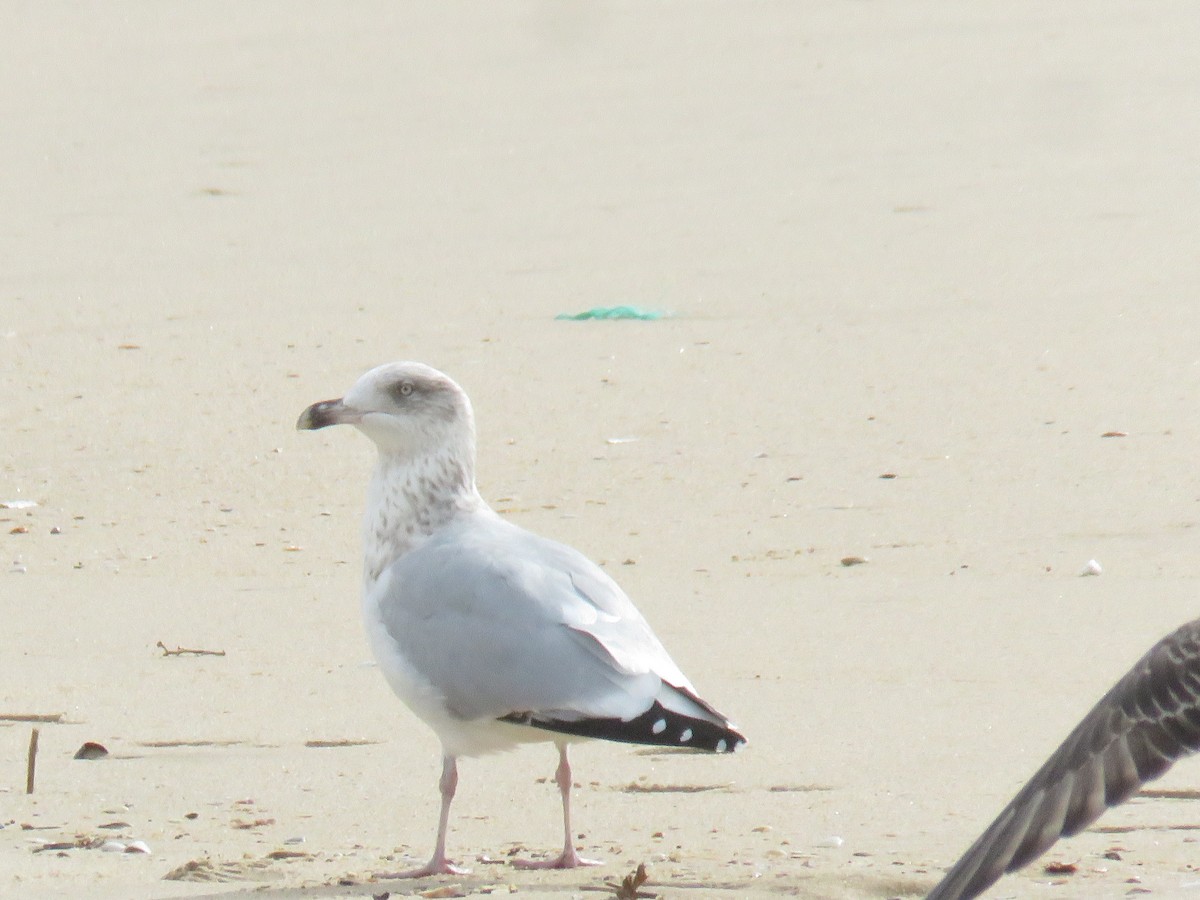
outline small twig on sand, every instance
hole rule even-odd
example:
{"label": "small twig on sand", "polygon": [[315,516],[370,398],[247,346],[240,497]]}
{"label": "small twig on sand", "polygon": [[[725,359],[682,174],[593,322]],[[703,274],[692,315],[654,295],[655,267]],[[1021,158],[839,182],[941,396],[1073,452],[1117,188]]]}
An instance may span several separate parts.
{"label": "small twig on sand", "polygon": [[226,655],[226,651],[220,650],[192,649],[177,647],[173,650],[169,649],[162,641],[158,641],[156,646],[162,650],[164,656],[179,656],[184,655],[207,656],[218,656],[222,657]]}
{"label": "small twig on sand", "polygon": [[64,716],[63,712],[56,714],[0,714],[0,721],[4,722],[21,723],[62,723]]}
{"label": "small twig on sand", "polygon": [[39,729],[35,727],[31,729],[31,734],[28,753],[27,766],[26,793],[31,795],[34,791],[35,783],[36,757],[38,748],[39,733]]}

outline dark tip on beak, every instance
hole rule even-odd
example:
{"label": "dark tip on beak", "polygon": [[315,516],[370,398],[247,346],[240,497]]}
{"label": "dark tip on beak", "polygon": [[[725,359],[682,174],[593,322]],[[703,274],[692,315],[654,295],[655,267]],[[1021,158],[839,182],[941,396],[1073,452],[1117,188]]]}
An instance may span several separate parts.
{"label": "dark tip on beak", "polygon": [[311,405],[302,412],[296,423],[297,430],[315,430],[350,421],[346,414],[346,408],[341,399],[317,402]]}

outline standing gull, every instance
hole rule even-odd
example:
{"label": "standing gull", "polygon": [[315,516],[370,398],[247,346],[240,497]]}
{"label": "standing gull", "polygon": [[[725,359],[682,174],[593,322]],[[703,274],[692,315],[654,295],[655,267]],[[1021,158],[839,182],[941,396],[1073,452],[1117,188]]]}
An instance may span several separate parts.
{"label": "standing gull", "polygon": [[1149,781],[1161,776],[1179,759],[1200,749],[1200,619],[1188,623],[1159,641],[1104,696],[930,893],[926,900],[968,900],[982,893],[1006,873],[1015,871],[1037,858],[1059,839],[1082,831],[1108,808],[1124,802]]}
{"label": "standing gull", "polygon": [[379,366],[363,375],[342,399],[314,403],[302,413],[296,425],[301,431],[351,423],[375,442],[379,453],[368,490],[364,527],[365,558],[363,612],[371,649],[394,692],[437,733],[442,745],[441,807],[434,853],[426,865],[394,877],[463,873],[445,855],[449,811],[457,783],[457,759],[507,749],[524,742],[550,741],[556,744],[560,760],[555,776],[563,806],[564,847],[556,859],[515,863],[524,868],[564,868],[596,864],[579,856],[571,839],[569,743],[588,738],[729,753],[746,742],[732,723],[699,697],[628,597],[606,573],[574,549],[531,533],[503,520],[485,502],[474,484],[475,440],[472,408],[464,391],[446,375],[420,363],[403,362]]}

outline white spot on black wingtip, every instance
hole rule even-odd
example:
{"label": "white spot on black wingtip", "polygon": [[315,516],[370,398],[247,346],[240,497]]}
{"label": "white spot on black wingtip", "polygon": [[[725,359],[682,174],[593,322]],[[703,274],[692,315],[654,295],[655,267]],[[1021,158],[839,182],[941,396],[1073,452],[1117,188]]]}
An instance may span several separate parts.
{"label": "white spot on black wingtip", "polygon": [[721,753],[726,752],[727,748],[727,741],[723,738],[717,741],[715,746],[716,752]]}
{"label": "white spot on black wingtip", "polygon": [[666,730],[667,724],[665,719],[661,718],[654,722],[651,730],[653,734],[657,735]]}
{"label": "white spot on black wingtip", "polygon": [[690,741],[693,736],[693,732],[691,728],[687,728],[681,733],[680,740],[681,743],[686,743]]}

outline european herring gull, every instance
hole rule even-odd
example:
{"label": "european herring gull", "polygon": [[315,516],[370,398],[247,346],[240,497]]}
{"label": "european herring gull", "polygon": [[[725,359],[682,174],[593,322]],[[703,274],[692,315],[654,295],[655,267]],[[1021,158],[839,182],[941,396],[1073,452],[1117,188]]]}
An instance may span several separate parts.
{"label": "european herring gull", "polygon": [[1036,859],[1059,839],[1081,832],[1108,808],[1124,802],[1149,781],[1161,776],[1179,759],[1200,749],[1200,619],[1179,628],[1154,645],[1103,697],[930,893],[927,900],[968,900],[984,892],[1004,874],[1015,871]]}
{"label": "european herring gull", "polygon": [[360,377],[343,398],[315,403],[302,412],[296,427],[305,431],[337,424],[352,424],[375,442],[379,453],[369,485],[365,516],[363,610],[368,639],[382,672],[397,695],[434,730],[442,743],[441,807],[434,853],[426,865],[397,877],[462,873],[445,855],[449,809],[457,784],[457,758],[503,750],[531,740],[554,742],[560,756],[555,778],[562,797],[564,840],[562,852],[552,860],[518,862],[525,868],[566,868],[593,863],[578,856],[571,836],[569,743],[588,738],[728,753],[746,743],[734,724],[700,698],[626,594],[604,571],[576,550],[505,522],[482,498],[475,485],[475,438],[472,408],[465,392],[443,373],[420,363],[402,362],[379,366]]}

